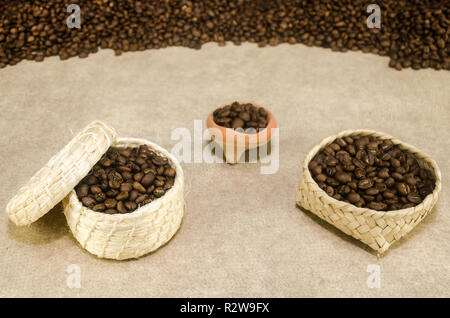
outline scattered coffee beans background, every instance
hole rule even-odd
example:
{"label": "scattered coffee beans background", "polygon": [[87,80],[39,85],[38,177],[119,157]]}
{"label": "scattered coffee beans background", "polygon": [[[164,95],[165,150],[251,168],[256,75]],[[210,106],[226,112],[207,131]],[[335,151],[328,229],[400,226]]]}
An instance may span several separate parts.
{"label": "scattered coffee beans background", "polygon": [[389,140],[382,140],[372,137],[363,137],[355,136],[351,137],[339,138],[319,152],[309,164],[309,169],[314,179],[322,189],[335,199],[348,202],[358,207],[363,207],[381,211],[396,210],[413,207],[421,203],[427,195],[433,192],[435,185],[435,180],[430,171],[420,167],[413,155],[401,150]]}
{"label": "scattered coffee beans background", "polygon": [[120,213],[127,213],[135,211],[139,207],[149,203],[158,198],[163,196],[174,184],[176,173],[175,169],[170,166],[168,159],[157,154],[146,145],[143,145],[138,148],[110,148],[104,157],[94,166],[92,170],[76,187],[76,193],[83,205],[95,211],[111,214]]}
{"label": "scattered coffee beans background", "polygon": [[262,129],[266,128],[268,123],[268,114],[264,108],[258,108],[251,104],[241,104],[238,102],[233,102],[233,103],[222,108],[218,108],[213,112],[213,116],[214,122],[218,125],[228,128],[236,129],[241,128],[247,132],[247,129],[252,128],[254,129],[253,132],[258,132]]}
{"label": "scattered coffee beans background", "polygon": [[134,51],[175,46],[182,46],[199,49],[205,43],[213,41],[225,46],[225,41],[231,41],[238,45],[243,42],[257,43],[259,46],[302,43],[311,46],[319,46],[342,52],[359,50],[390,57],[389,66],[398,70],[411,67],[415,69],[426,68],[450,70],[449,48],[450,4],[449,0],[382,0],[375,2],[381,7],[381,29],[369,29],[366,24],[368,5],[374,1],[352,0],[201,0],[197,1],[171,0],[136,1],[132,0],[76,0],[81,9],[81,29],[69,29],[66,24],[69,14],[66,10],[71,1],[63,0],[11,0],[0,2],[0,68],[15,64],[24,59],[41,61],[48,56],[58,55],[63,60],[76,56],[83,58],[101,49],[113,49],[117,55],[127,51]]}

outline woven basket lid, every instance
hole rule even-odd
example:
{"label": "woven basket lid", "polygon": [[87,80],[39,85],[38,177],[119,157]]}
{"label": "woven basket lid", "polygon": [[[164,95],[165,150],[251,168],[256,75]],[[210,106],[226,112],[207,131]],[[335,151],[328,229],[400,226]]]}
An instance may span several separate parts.
{"label": "woven basket lid", "polygon": [[116,132],[104,123],[99,121],[94,121],[77,134],[72,140],[27,182],[9,202],[6,208],[10,220],[19,226],[28,225],[35,221],[52,209],[57,204],[81,181],[101,158],[115,140],[116,136]]}

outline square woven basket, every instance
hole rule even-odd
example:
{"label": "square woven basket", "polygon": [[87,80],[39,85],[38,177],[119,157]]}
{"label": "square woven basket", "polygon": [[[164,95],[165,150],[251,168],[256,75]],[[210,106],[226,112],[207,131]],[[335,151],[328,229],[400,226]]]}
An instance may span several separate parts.
{"label": "square woven basket", "polygon": [[[441,173],[436,163],[432,158],[413,147],[396,139],[389,135],[379,132],[367,130],[347,130],[323,140],[309,152],[304,160],[302,168],[302,175],[296,198],[297,205],[308,210],[345,233],[359,240],[381,254],[388,250],[390,246],[411,231],[434,207],[441,189]],[[408,151],[416,157],[420,166],[432,172],[436,182],[434,191],[430,194],[417,206],[405,209],[385,212],[364,208],[359,208],[347,202],[334,199],[321,189],[313,179],[308,168],[309,163],[318,152],[330,144],[339,137],[356,136],[373,136],[382,139],[391,139],[394,144],[398,145],[400,149]]]}

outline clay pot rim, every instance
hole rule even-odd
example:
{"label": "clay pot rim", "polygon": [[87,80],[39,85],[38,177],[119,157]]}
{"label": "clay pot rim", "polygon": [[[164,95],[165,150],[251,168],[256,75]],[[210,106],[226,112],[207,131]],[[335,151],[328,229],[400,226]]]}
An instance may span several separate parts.
{"label": "clay pot rim", "polygon": [[[222,138],[224,143],[232,144],[236,144],[238,140],[243,140],[241,138],[245,137],[245,143],[247,147],[251,144],[256,145],[263,144],[271,140],[272,135],[271,128],[277,128],[277,123],[275,117],[270,110],[265,107],[255,103],[238,101],[239,104],[251,104],[258,108],[263,108],[267,112],[268,116],[268,122],[266,128],[254,134],[247,134],[243,132],[239,132],[231,128],[224,127],[219,125],[214,122],[213,113],[216,109],[225,107],[231,105],[231,103],[222,105],[218,107],[208,115],[207,120],[207,129],[215,128],[220,130],[222,134]],[[231,142],[226,140],[227,134],[234,140]],[[236,138],[239,136],[240,138]]]}

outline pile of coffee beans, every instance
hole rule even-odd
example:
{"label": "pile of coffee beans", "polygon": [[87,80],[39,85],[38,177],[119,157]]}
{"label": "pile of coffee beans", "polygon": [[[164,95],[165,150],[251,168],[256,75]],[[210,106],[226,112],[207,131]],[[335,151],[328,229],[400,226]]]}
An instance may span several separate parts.
{"label": "pile of coffee beans", "polygon": [[371,28],[367,27],[367,7],[374,1],[358,0],[202,0],[195,1],[181,0],[160,1],[120,0],[76,0],[81,10],[81,25],[80,29],[67,27],[67,9],[71,1],[61,0],[11,0],[0,2],[0,68],[15,64],[24,59],[42,61],[45,57],[57,55],[63,60],[76,56],[83,58],[101,49],[113,49],[117,55],[127,51],[137,51],[175,46],[181,46],[198,49],[206,42],[216,42],[221,46],[230,41],[237,45],[243,42],[257,43],[261,47],[268,45],[274,46],[283,43],[302,43],[308,46],[318,46],[341,52],[362,50],[366,52],[390,57],[389,66],[399,70],[403,68],[429,68],[450,70],[449,48],[450,4],[448,0],[385,0],[376,2],[380,8],[381,28]]}
{"label": "pile of coffee beans", "polygon": [[221,108],[217,108],[213,113],[213,119],[216,124],[227,128],[240,129],[248,133],[258,132],[267,127],[268,121],[268,113],[263,107],[257,107],[250,103],[242,104],[238,102],[233,102],[232,104]]}
{"label": "pile of coffee beans", "polygon": [[389,139],[383,140],[374,137],[360,136],[351,136],[337,139],[319,152],[309,164],[309,169],[315,181],[328,195],[338,200],[346,201],[358,207],[362,207],[380,211],[386,211],[403,209],[413,207],[421,203],[427,195],[433,192],[435,185],[435,179],[430,171],[420,167],[416,158],[411,154],[402,150]]}
{"label": "pile of coffee beans", "polygon": [[102,159],[95,165],[91,171],[75,188],[78,197],[84,206],[96,211],[109,214],[134,212],[139,207],[149,203],[156,199],[161,197],[173,186],[176,175],[176,170],[170,166],[169,159],[156,153],[146,145],[142,145],[138,147],[117,148],[111,147]]}

